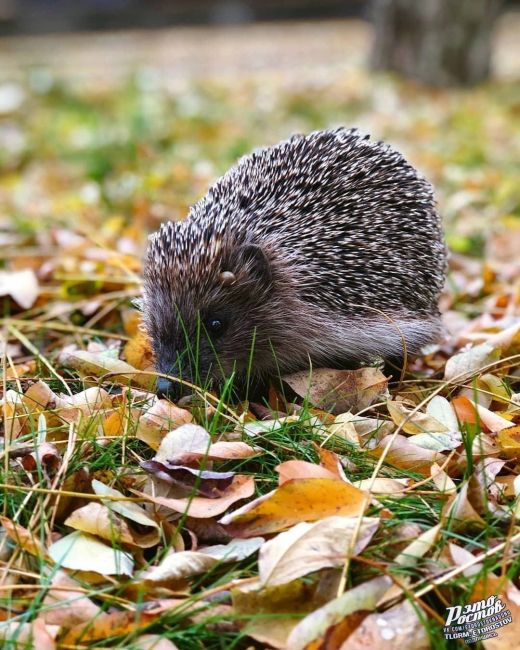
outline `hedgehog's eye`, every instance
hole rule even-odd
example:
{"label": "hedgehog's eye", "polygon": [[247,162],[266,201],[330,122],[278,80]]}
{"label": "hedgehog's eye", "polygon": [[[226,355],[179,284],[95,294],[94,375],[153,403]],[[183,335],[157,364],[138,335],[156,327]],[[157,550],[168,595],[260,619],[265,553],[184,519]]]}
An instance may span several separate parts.
{"label": "hedgehog's eye", "polygon": [[222,334],[225,330],[225,326],[223,320],[216,318],[209,318],[206,322],[206,327],[209,333],[217,336]]}

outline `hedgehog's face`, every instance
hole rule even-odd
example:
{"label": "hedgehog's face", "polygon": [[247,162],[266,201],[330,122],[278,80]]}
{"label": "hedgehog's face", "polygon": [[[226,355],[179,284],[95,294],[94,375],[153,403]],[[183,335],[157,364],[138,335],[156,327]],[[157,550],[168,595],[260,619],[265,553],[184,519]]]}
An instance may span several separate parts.
{"label": "hedgehog's face", "polygon": [[[192,268],[181,271],[178,264],[158,268],[149,257],[145,270],[144,320],[153,345],[158,372],[178,377],[186,382],[208,389],[221,388],[232,375],[239,384],[244,382],[253,363],[256,372],[261,369],[261,363],[267,359],[273,360],[271,334],[266,328],[272,308],[274,288],[270,264],[266,255],[260,247],[252,244],[243,244],[216,258],[202,271],[191,258]],[[180,383],[159,378],[158,394],[176,399],[194,391]]]}

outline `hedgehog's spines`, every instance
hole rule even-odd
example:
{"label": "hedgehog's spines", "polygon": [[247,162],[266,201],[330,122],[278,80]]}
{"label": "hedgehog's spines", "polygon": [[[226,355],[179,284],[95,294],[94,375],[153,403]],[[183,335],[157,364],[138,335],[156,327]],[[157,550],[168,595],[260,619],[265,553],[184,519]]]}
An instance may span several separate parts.
{"label": "hedgehog's spines", "polygon": [[[257,150],[243,158],[210,188],[206,196],[192,207],[186,221],[165,223],[150,241],[145,268],[145,317],[157,302],[157,287],[161,285],[164,296],[161,303],[203,305],[215,296],[215,284],[221,271],[236,271],[226,267],[234,252],[247,241],[262,247],[273,267],[276,286],[271,296],[279,313],[261,313],[279,328],[298,328],[298,318],[285,311],[289,302],[300,314],[300,324],[306,316],[309,353],[318,348],[339,350],[343,336],[345,346],[358,349],[372,345],[368,336],[360,331],[377,322],[372,307],[409,326],[410,337],[421,343],[434,338],[438,320],[438,298],[444,282],[446,255],[439,216],[436,212],[431,185],[390,145],[378,142],[356,129],[339,128],[293,136],[275,146]],[[389,322],[379,321],[379,330],[373,329],[373,335],[384,339],[376,343],[382,347]],[[327,330],[313,336],[313,329]]]}

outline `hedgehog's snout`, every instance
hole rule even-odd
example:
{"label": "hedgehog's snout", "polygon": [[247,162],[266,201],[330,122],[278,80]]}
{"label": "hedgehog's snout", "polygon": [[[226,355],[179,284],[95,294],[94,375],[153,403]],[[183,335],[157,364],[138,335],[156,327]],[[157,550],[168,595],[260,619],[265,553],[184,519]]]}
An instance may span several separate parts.
{"label": "hedgehog's snout", "polygon": [[159,377],[157,381],[156,392],[158,399],[169,399],[175,401],[177,401],[181,396],[176,393],[180,393],[179,387],[179,383],[163,377]]}
{"label": "hedgehog's snout", "polygon": [[156,390],[156,394],[159,399],[167,399],[176,403],[182,399],[190,396],[194,393],[190,386],[187,386],[183,383],[179,381],[175,381],[164,377],[159,377],[157,381]]}

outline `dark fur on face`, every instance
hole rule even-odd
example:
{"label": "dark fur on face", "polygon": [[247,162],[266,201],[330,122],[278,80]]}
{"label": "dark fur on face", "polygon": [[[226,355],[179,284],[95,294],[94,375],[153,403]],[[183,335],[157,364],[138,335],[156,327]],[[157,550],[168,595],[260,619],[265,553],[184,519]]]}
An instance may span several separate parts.
{"label": "dark fur on face", "polygon": [[[226,235],[215,253],[211,266],[199,277],[196,287],[179,273],[176,265],[170,266],[167,273],[156,274],[154,265],[148,262],[145,274],[146,297],[154,306],[146,311],[146,325],[153,344],[158,372],[179,377],[188,382],[213,388],[234,374],[236,386],[243,386],[250,367],[254,367],[256,376],[277,367],[277,354],[288,341],[286,330],[288,323],[277,316],[277,311],[284,303],[286,309],[294,300],[294,292],[287,293],[287,282],[283,277],[283,271],[271,256],[269,250],[251,242],[241,243],[232,236]],[[190,391],[170,384],[167,391],[178,396]],[[183,237],[175,228],[179,229],[180,223],[172,227],[172,237]]]}
{"label": "dark fur on face", "polygon": [[189,382],[218,384],[232,372],[244,380],[251,364],[257,377],[322,366],[343,367],[378,357],[395,359],[403,354],[403,338],[409,353],[417,352],[421,346],[438,338],[440,328],[437,301],[444,282],[446,254],[439,217],[435,209],[431,186],[392,147],[372,141],[355,130],[337,129],[298,136],[247,156],[211,187],[206,196],[193,207],[185,221],[165,223],[151,239],[145,262],[143,304],[144,322],[152,340],[159,372],[180,376]]}

